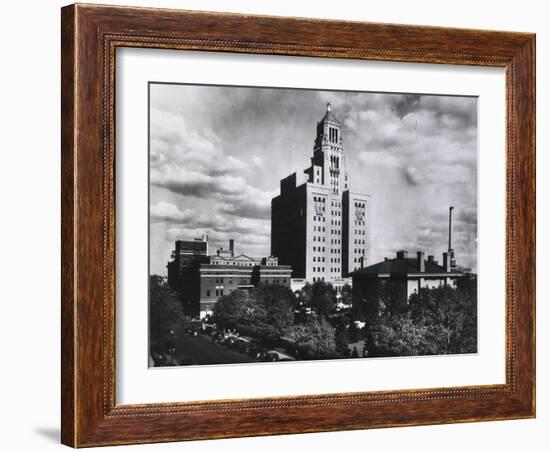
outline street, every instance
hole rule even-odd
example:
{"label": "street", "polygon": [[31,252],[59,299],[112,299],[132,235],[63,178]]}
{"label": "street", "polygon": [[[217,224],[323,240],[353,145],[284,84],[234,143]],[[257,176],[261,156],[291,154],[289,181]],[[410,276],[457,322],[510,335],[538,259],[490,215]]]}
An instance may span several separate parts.
{"label": "street", "polygon": [[203,365],[208,364],[223,364],[244,363],[256,362],[258,361],[243,353],[228,348],[220,344],[214,343],[209,335],[199,333],[198,336],[194,337],[186,333],[183,328],[176,330],[176,337],[172,339],[176,349],[174,357],[178,362],[184,364],[191,359],[193,364]]}

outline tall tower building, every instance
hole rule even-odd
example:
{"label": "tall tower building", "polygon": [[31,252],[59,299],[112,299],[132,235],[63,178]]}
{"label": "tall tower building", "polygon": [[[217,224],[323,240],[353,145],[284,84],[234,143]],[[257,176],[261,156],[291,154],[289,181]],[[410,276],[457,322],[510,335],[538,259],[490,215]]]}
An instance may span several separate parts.
{"label": "tall tower building", "polygon": [[368,264],[370,248],[370,195],[353,192],[351,186],[343,144],[342,126],[331,111],[331,105],[327,103],[327,110],[323,118],[317,124],[317,130],[310,167],[305,170],[306,182],[297,186],[296,172],[281,180],[280,195],[272,199],[271,249],[272,255],[278,257],[281,264],[293,266],[293,278],[305,278],[308,282],[323,281],[337,283],[351,272]]}

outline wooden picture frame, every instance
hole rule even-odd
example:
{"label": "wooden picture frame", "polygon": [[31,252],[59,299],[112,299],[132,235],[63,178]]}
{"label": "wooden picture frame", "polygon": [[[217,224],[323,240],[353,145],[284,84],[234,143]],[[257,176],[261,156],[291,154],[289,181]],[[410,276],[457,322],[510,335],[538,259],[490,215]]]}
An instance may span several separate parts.
{"label": "wooden picture frame", "polygon": [[[75,447],[188,440],[492,420],[530,418],[535,416],[535,38],[534,34],[214,13],[85,5],[76,4],[62,8],[62,360],[62,443]],[[116,405],[115,400],[115,131],[114,116],[115,50],[119,47],[136,47],[356,59],[503,67],[506,71],[506,381],[503,385],[461,387],[200,402],[181,402],[141,405]]]}

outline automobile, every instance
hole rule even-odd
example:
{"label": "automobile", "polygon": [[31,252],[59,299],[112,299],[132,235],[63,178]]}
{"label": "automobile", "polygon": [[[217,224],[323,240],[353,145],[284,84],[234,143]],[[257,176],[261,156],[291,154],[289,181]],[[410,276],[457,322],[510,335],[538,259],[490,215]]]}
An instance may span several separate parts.
{"label": "automobile", "polygon": [[258,342],[256,341],[252,341],[249,346],[247,352],[250,357],[257,359],[261,359],[264,354],[266,353],[266,349]]}
{"label": "automobile", "polygon": [[295,358],[280,351],[276,350],[268,350],[264,355],[262,360],[265,361],[269,361],[273,362],[278,361],[295,361]]}
{"label": "automobile", "polygon": [[246,353],[246,352],[250,346],[250,341],[247,339],[243,337],[237,337],[234,342],[233,347],[234,348],[242,352]]}
{"label": "automobile", "polygon": [[262,356],[262,361],[273,362],[279,361],[280,360],[279,356],[276,352],[272,351],[266,351]]}

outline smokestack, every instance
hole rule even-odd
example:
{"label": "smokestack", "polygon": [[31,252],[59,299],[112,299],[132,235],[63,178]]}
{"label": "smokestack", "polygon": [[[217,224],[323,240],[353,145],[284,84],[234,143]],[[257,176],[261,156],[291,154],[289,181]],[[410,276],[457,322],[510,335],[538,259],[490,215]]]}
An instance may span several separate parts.
{"label": "smokestack", "polygon": [[445,272],[450,272],[451,270],[451,261],[449,253],[445,252],[443,254],[443,265]]}
{"label": "smokestack", "polygon": [[420,251],[418,251],[417,254],[417,267],[419,272],[425,272],[425,267],[424,252]]}
{"label": "smokestack", "polygon": [[449,222],[448,241],[448,247],[449,253],[452,249],[452,213],[454,208],[455,207],[451,206],[449,208]]}
{"label": "smokestack", "polygon": [[229,242],[229,249],[231,253],[231,256],[234,257],[234,239],[230,239]]}

